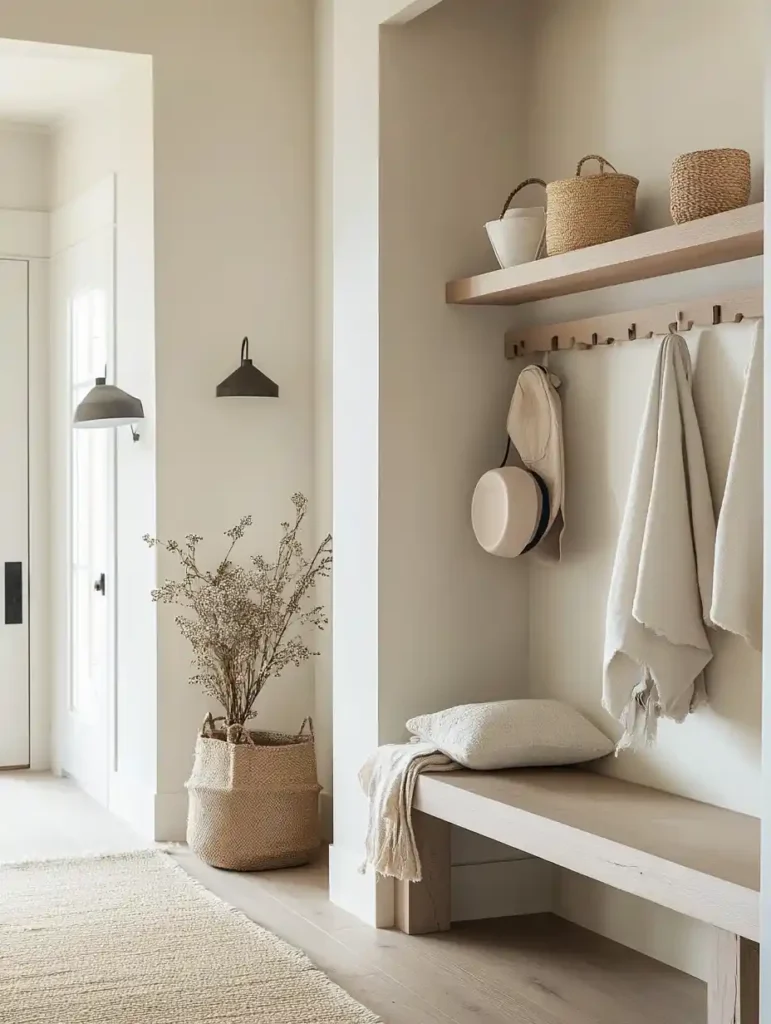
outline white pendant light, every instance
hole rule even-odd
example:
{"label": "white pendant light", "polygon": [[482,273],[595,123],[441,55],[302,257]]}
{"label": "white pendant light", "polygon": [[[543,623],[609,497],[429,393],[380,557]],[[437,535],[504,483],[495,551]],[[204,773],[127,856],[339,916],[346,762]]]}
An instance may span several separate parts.
{"label": "white pendant light", "polygon": [[135,441],[139,439],[139,435],[133,428],[133,424],[144,418],[142,401],[114,385],[107,385],[105,377],[100,377],[95,380],[95,385],[78,405],[75,411],[73,422],[74,428],[109,428],[127,425],[132,426],[132,434]]}

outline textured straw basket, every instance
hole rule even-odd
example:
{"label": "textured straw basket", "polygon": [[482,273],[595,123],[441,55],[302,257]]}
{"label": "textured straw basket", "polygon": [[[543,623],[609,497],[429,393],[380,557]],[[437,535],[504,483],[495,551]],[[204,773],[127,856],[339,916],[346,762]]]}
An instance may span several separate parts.
{"label": "textured straw basket", "polygon": [[691,152],[678,156],[672,166],[670,178],[670,204],[672,219],[678,224],[745,206],[749,203],[751,183],[750,153],[740,149],[724,148]]}
{"label": "textured straw basket", "polygon": [[[636,193],[639,183],[638,179],[618,172],[604,157],[589,154],[579,161],[575,178],[551,182],[547,187],[547,214],[546,241],[548,255],[555,255],[625,237],[633,233]],[[600,164],[600,174],[581,177],[582,166],[589,160],[597,160]],[[614,173],[606,173],[608,166]]]}
{"label": "textured straw basket", "polygon": [[[307,863],[319,845],[318,784],[313,734],[304,735],[305,723],[298,736],[231,729],[230,735],[216,730],[214,720],[208,715],[196,744],[193,772],[187,784],[189,803],[187,843],[201,859],[214,866],[233,870],[250,871],[297,866]],[[232,742],[243,737],[247,742]]]}

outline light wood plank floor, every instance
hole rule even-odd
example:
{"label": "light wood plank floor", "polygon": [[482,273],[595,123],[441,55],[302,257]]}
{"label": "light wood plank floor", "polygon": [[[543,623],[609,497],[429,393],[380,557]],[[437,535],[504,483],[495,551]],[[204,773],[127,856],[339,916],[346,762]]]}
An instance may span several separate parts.
{"label": "light wood plank floor", "polygon": [[[327,870],[324,861],[305,869],[249,875],[217,871],[201,863],[185,848],[174,853],[184,868],[207,887],[260,924],[306,952],[321,969],[389,1024],[634,1024],[705,1024],[706,992],[704,984],[550,916],[460,924],[445,936],[409,937],[396,932],[374,931],[327,901]],[[77,790],[71,782],[31,773],[0,774],[0,861],[89,854],[132,849],[144,845],[131,831]]]}
{"label": "light wood plank floor", "polygon": [[393,931],[375,931],[329,903],[326,897],[327,871],[323,861],[309,868],[250,875],[218,871],[201,863],[186,849],[175,855],[184,868],[211,890],[283,939],[304,950],[321,969],[389,1024],[599,1024],[703,1024],[706,1020],[706,986],[698,981],[550,915],[458,924],[446,935],[413,938]]}

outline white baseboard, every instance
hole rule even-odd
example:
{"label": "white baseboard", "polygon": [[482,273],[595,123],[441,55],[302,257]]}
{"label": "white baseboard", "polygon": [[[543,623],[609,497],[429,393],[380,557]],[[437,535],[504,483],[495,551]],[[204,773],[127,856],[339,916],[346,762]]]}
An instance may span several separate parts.
{"label": "white baseboard", "polygon": [[353,851],[334,843],[329,850],[329,897],[331,902],[373,927],[390,928],[394,923],[394,880],[376,877],[370,869],[364,875],[360,871],[364,851]]}
{"label": "white baseboard", "polygon": [[491,863],[458,865],[452,867],[452,917],[454,921],[476,920],[550,912],[554,905],[555,883],[555,870],[552,864],[530,857],[521,857],[517,859]]}

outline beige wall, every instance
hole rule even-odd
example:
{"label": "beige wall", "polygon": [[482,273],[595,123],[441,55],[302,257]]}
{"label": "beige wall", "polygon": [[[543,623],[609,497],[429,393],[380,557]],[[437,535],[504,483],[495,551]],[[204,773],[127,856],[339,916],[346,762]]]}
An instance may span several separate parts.
{"label": "beige wall", "polygon": [[520,144],[526,111],[522,100],[524,47],[519,37],[521,5],[510,0],[446,0],[407,26],[383,30],[381,51],[380,332],[380,503],[379,510],[380,714],[383,739],[401,739],[406,717],[462,701],[514,695],[525,687],[524,654],[527,642],[525,576],[522,565],[488,558],[477,545],[470,524],[470,498],[481,473],[499,464],[505,445],[505,421],[516,369],[501,362],[500,334],[509,317],[505,311],[478,310],[476,316],[446,306],[442,300],[445,281],[462,273],[464,268],[490,258],[483,223],[497,216],[514,176],[525,173]]}
{"label": "beige wall", "polygon": [[[316,71],[315,94],[315,155],[316,177],[315,210],[315,257],[316,261],[315,312],[314,410],[316,525],[317,536],[321,539],[333,528],[333,461],[332,457],[333,391],[333,160],[333,6],[328,3],[316,3],[315,8],[315,51]],[[317,647],[320,653],[315,663],[314,707],[319,775],[324,792],[321,798],[322,822],[327,837],[331,839],[332,828],[331,813],[333,752],[332,748],[333,708],[332,633],[334,626],[330,621],[330,627],[319,639]],[[332,611],[332,583],[329,579],[319,586],[319,599]]]}
{"label": "beige wall", "polygon": [[[380,29],[376,15],[355,0],[336,0],[332,9],[334,208],[333,231],[335,570],[334,693],[335,842],[331,857],[332,898],[365,918],[387,924],[392,917],[388,889],[358,875],[367,811],[357,783],[358,769],[377,743],[403,739],[408,716],[462,700],[515,695],[525,687],[527,628],[523,567],[488,560],[474,542],[469,521],[470,498],[479,474],[500,461],[513,369],[501,365],[499,343],[507,314],[483,309],[473,316],[447,308],[443,300],[444,280],[490,258],[482,224],[499,211],[513,173],[519,173],[518,129],[524,129],[524,110],[515,100],[523,82],[515,37],[519,5],[502,0],[467,3],[449,0],[402,27]],[[474,846],[471,860],[486,857]],[[461,842],[459,858],[471,850]]]}
{"label": "beige wall", "polygon": [[[670,223],[668,204],[668,172],[674,157],[689,150],[723,146],[748,148],[757,169],[763,162],[762,109],[762,0],[597,0],[541,0],[530,6],[530,32],[528,161],[530,174],[550,180],[572,176],[579,158],[588,153],[601,153],[621,170],[639,177],[638,228],[644,230]],[[754,201],[762,198],[762,175],[755,174]],[[596,172],[597,163],[586,166],[586,172]]]}
{"label": "beige wall", "polygon": [[[614,351],[561,356],[553,363],[565,378],[569,517],[565,563],[554,570],[531,563],[527,591],[522,588],[522,567],[482,557],[468,531],[468,500],[477,475],[497,460],[501,425],[517,366],[501,359],[502,329],[528,320],[547,323],[607,310],[678,301],[681,297],[760,283],[759,261],[504,311],[446,309],[442,294],[445,279],[494,266],[482,229],[510,188],[524,176],[566,177],[583,154],[598,151],[640,179],[640,228],[668,224],[667,174],[674,155],[692,148],[735,144],[750,149],[756,170],[753,199],[760,198],[762,60],[759,3],[689,0],[676,6],[661,0],[547,0],[537,5],[445,1],[404,27],[389,27],[382,33],[380,96],[374,92],[378,17],[350,0],[335,0],[334,42],[335,233],[335,516],[338,551],[335,645],[335,802],[342,801],[340,863],[354,867],[345,852],[361,840],[362,812],[354,771],[375,742],[400,738],[407,713],[512,692],[527,678],[530,693],[568,699],[608,729],[599,701],[607,582],[655,347],[643,342]],[[759,661],[740,643],[721,637],[710,681],[714,704],[682,727],[664,728],[657,747],[607,766],[630,778],[755,814],[759,809]],[[565,875],[559,881],[556,907],[562,913],[696,974],[705,973],[703,928],[645,903]],[[745,338],[728,343],[707,338],[697,345],[697,392],[716,501],[722,490],[747,351]],[[340,883],[337,895],[351,906],[362,891]],[[370,477],[375,450],[380,454],[377,481]],[[379,189],[379,221],[374,219],[374,188]],[[379,565],[370,563],[372,544],[379,545]],[[341,748],[358,723],[358,739]],[[379,331],[379,359],[371,362]]]}
{"label": "beige wall", "polygon": [[17,125],[0,121],[0,209],[45,211],[50,209],[51,141],[49,132],[45,128],[34,125]]}
{"label": "beige wall", "polygon": [[[762,826],[762,872],[761,927],[764,936],[771,934],[771,894],[765,880],[771,877],[771,819],[766,798]],[[771,393],[771,360],[766,358],[764,366],[765,376],[764,383],[765,405],[764,446],[765,511],[764,532],[767,537],[771,528],[771,417],[768,397]],[[771,194],[771,64],[766,61],[765,76],[765,195]],[[763,741],[767,750],[771,749],[771,688],[767,683],[763,688]],[[767,639],[771,634],[771,602],[766,601],[764,608],[764,634],[765,638],[764,679],[771,679],[771,645]],[[765,319],[768,323],[771,312],[771,253],[767,249],[764,259]],[[761,1016],[764,1021],[771,1018],[771,986],[766,981],[761,988]],[[765,941],[761,946],[761,977],[771,978],[771,943]],[[771,545],[765,543],[764,581],[765,593],[771,593]],[[764,793],[771,791],[771,758],[765,758],[763,774]],[[765,206],[765,237],[771,237],[771,203]],[[766,18],[765,42],[766,53],[771,52],[771,19]]]}
{"label": "beige wall", "polygon": [[[233,0],[214,6],[206,0],[165,0],[151,5],[127,4],[120,0],[32,0],[19,4],[0,1],[2,32],[7,37],[148,54],[153,56],[156,370],[157,532],[176,537],[192,531],[215,537],[245,512],[255,514],[254,547],[271,550],[295,489],[311,492],[313,482],[312,419],[313,208],[312,111],[313,65],[312,7],[308,0]],[[182,838],[187,798],[182,786],[189,772],[193,741],[207,702],[188,686],[189,652],[167,612],[158,622],[157,703],[145,710],[150,724],[157,713],[159,741],[154,807],[159,838]],[[267,726],[296,728],[313,706],[313,667],[308,665],[272,684],[262,703],[261,721]],[[256,364],[280,384],[279,402],[216,401],[214,386],[237,366],[240,339],[249,333]],[[171,568],[162,558],[160,572]]]}
{"label": "beige wall", "polygon": [[[762,99],[763,58],[760,7],[756,1],[690,0],[676,5],[660,0],[620,3],[609,0],[545,0],[531,9],[528,173],[550,179],[569,176],[583,153],[602,153],[621,170],[640,177],[639,227],[650,228],[668,224],[668,169],[677,153],[710,146],[738,146],[750,150],[754,167],[753,199],[762,199],[763,124]],[[611,350],[557,356],[550,364],[564,379],[568,517],[564,564],[557,569],[532,563],[530,574],[530,674],[532,693],[570,700],[606,730],[614,727],[600,707],[604,627],[607,590],[637,436],[655,358],[655,346],[643,341]],[[760,814],[760,658],[741,641],[725,635],[714,636],[715,659],[707,673],[712,704],[680,726],[665,724],[655,747],[611,761],[605,771],[750,814]],[[562,880],[558,908],[562,913],[696,974],[705,973],[704,928],[691,921],[567,874]],[[737,328],[732,335],[690,337],[695,358],[695,392],[716,506],[722,496],[748,350],[748,332]],[[629,309],[673,300],[673,317],[678,298],[760,283],[760,260],[532,306],[521,315],[545,323],[616,309]]]}

